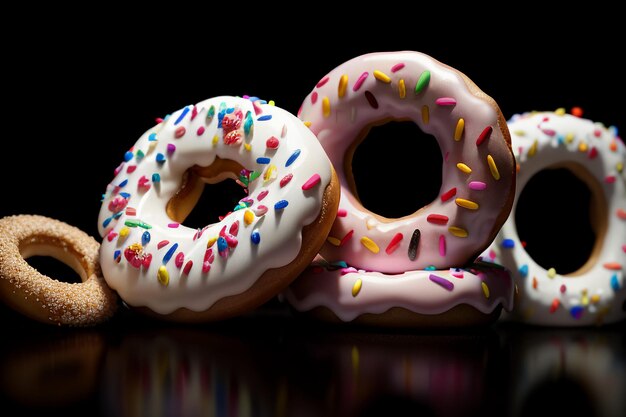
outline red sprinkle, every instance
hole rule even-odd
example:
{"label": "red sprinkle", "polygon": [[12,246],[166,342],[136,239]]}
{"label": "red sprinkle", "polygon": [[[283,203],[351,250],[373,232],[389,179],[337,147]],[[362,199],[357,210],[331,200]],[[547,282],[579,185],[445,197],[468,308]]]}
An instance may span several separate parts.
{"label": "red sprinkle", "polygon": [[170,228],[177,228],[181,225],[178,223],[169,223],[168,226]]}
{"label": "red sprinkle", "polygon": [[397,64],[396,64],[391,68],[391,72],[394,73],[404,68],[405,66],[405,64],[403,63],[399,63]]}
{"label": "red sprinkle", "polygon": [[188,275],[193,265],[193,264],[192,260],[189,260],[185,265],[182,272],[184,273],[182,274]]}
{"label": "red sprinkle", "polygon": [[493,126],[487,126],[481,133],[477,139],[476,142],[476,146],[478,146],[482,144],[485,140],[489,139],[491,135],[493,130]]}
{"label": "red sprinkle", "polygon": [[556,298],[554,298],[550,307],[550,313],[554,313],[558,308],[560,304],[560,301]]}
{"label": "red sprinkle", "polygon": [[390,255],[398,248],[403,237],[402,233],[397,233],[391,240],[385,251],[388,255]]}
{"label": "red sprinkle", "polygon": [[186,133],[186,131],[185,127],[181,126],[179,126],[175,131],[175,138],[179,139],[180,138]]}
{"label": "red sprinkle", "polygon": [[260,201],[264,199],[268,194],[269,191],[267,190],[263,190],[265,191],[260,192],[258,196],[257,195],[257,200]]}
{"label": "red sprinkle", "polygon": [[279,146],[279,139],[274,136],[271,136],[266,142],[266,147],[270,149],[277,149]]}
{"label": "red sprinkle", "polygon": [[583,109],[580,107],[573,107],[571,110],[571,114],[576,117],[582,117],[583,113]]}
{"label": "red sprinkle", "polygon": [[594,159],[598,154],[598,152],[596,147],[592,147],[588,154],[588,158],[590,159]]}
{"label": "red sprinkle", "polygon": [[445,225],[448,223],[449,219],[447,216],[439,214],[431,214],[427,216],[427,221],[434,224]]}
{"label": "red sprinkle", "polygon": [[360,88],[365,81],[369,74],[367,73],[369,72],[363,72],[359,77],[355,83],[353,87],[353,91],[355,91],[355,92],[360,89]]}
{"label": "red sprinkle", "polygon": [[606,177],[605,178],[605,182],[609,184],[611,184],[615,182],[616,181],[616,177],[614,176],[608,176]]}
{"label": "red sprinkle", "polygon": [[286,175],[280,180],[280,184],[279,182],[281,188],[288,184],[291,180],[293,178],[293,174],[290,173]]}
{"label": "red sprinkle", "polygon": [[168,240],[161,240],[157,245],[157,249],[159,250],[165,246],[166,246],[170,243],[169,242]]}
{"label": "red sprinkle", "polygon": [[603,267],[610,270],[620,270],[622,269],[622,265],[620,263],[616,262],[609,262],[603,264]]}
{"label": "red sprinkle", "polygon": [[343,246],[346,242],[352,238],[354,231],[355,230],[351,230],[341,239],[340,244],[339,246]]}
{"label": "red sprinkle", "polygon": [[192,110],[191,119],[189,120],[193,121],[197,115],[198,113],[197,106],[196,108],[195,104]]}
{"label": "red sprinkle", "polygon": [[626,210],[619,208],[617,210],[617,216],[622,220],[626,220]]}
{"label": "red sprinkle", "polygon": [[601,130],[597,129],[595,129],[593,133],[596,138],[600,138],[602,133]]}
{"label": "red sprinkle", "polygon": [[456,195],[457,190],[456,187],[454,187],[452,188],[441,195],[441,201],[444,202],[449,200]]}
{"label": "red sprinkle", "polygon": [[455,106],[457,103],[455,99],[451,97],[440,97],[435,100],[435,103],[440,106]]}
{"label": "red sprinkle", "polygon": [[364,94],[370,106],[375,109],[378,109],[379,105],[376,98],[375,97],[369,90],[366,90]]}
{"label": "red sprinkle", "polygon": [[343,209],[339,209],[337,213],[337,217],[346,217],[347,215],[347,210]]}
{"label": "red sprinkle", "polygon": [[314,174],[302,185],[302,189],[304,190],[308,190],[312,188],[316,185],[321,182],[321,178],[318,173]]}
{"label": "red sprinkle", "polygon": [[135,171],[137,167],[136,165],[129,165],[127,168],[127,173],[131,173]]}
{"label": "red sprinkle", "polygon": [[180,269],[183,264],[184,260],[184,253],[181,251],[176,255],[175,262],[176,267]]}
{"label": "red sprinkle", "polygon": [[136,209],[132,207],[126,207],[125,214],[129,216],[135,216],[136,214]]}
{"label": "red sprinkle", "polygon": [[317,102],[318,98],[318,94],[317,92],[313,92],[311,95],[311,102],[313,105]]}
{"label": "red sprinkle", "polygon": [[204,126],[200,126],[197,130],[197,135],[200,136],[205,132],[205,128]]}
{"label": "red sprinkle", "polygon": [[323,86],[329,81],[329,77],[327,75],[326,77],[319,81],[316,86],[317,88],[321,88]]}

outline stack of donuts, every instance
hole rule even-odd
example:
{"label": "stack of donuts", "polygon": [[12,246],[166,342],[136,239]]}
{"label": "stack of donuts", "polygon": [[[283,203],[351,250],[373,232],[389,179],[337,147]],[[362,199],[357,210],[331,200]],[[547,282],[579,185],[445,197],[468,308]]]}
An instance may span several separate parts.
{"label": "stack of donuts", "polygon": [[[248,313],[278,295],[295,313],[326,321],[392,327],[449,327],[487,325],[501,318],[547,325],[582,325],[612,323],[623,319],[626,313],[624,281],[626,266],[626,149],[615,129],[560,111],[521,114],[507,122],[496,102],[462,73],[420,52],[369,53],[345,62],[321,78],[303,102],[297,116],[257,97],[219,96],[186,106],[164,117],[128,147],[104,193],[98,220],[100,243],[70,225],[38,215],[16,215],[0,219],[0,297],[9,306],[35,320],[56,325],[89,326],[105,322],[115,314],[120,304],[150,317],[177,322],[201,322],[222,320]],[[441,186],[435,200],[402,218],[389,218],[365,208],[358,195],[351,166],[355,151],[373,127],[406,120],[436,139],[442,156]],[[536,262],[525,249],[525,242],[516,234],[516,205],[527,183],[537,172],[564,167],[587,185],[592,192],[591,224],[596,237],[590,259],[574,272],[564,273]],[[246,193],[219,221],[197,229],[184,224],[207,185],[229,179],[236,181]],[[33,255],[53,256],[76,270],[83,282],[71,284],[41,274],[24,260]],[[393,161],[380,161],[381,186],[394,179]]]}

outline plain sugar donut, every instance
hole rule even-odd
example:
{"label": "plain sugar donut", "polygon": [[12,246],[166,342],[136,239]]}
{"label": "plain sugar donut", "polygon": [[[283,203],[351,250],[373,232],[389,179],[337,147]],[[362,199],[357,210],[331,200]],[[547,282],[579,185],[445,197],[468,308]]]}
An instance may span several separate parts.
{"label": "plain sugar donut", "polygon": [[[0,219],[0,295],[6,304],[26,316],[43,323],[58,325],[79,326],[91,326],[105,321],[113,315],[117,307],[117,296],[106,284],[101,275],[98,259],[99,243],[79,229],[60,221],[38,215],[16,215]],[[80,277],[83,283],[68,283],[43,275],[25,261],[28,257],[37,255],[53,257],[71,267]]]}
{"label": "plain sugar donut", "polygon": [[[496,103],[461,73],[422,53],[408,51],[404,52],[373,53],[357,57],[337,67],[321,80],[303,102],[299,116],[317,136],[337,171],[342,193],[338,215],[327,241],[320,252],[327,261],[344,261],[354,267],[390,273],[396,273],[433,267],[441,269],[463,265],[472,260],[489,245],[508,216],[514,196],[515,164],[506,123]],[[443,156],[442,185],[437,199],[413,214],[397,219],[385,218],[364,208],[357,197],[351,170],[352,152],[372,126],[383,124],[393,120],[411,120],[424,132],[436,137]],[[393,176],[393,161],[380,161],[380,166],[372,167]],[[426,177],[414,181],[429,181]],[[407,193],[412,191],[407,184]]]}
{"label": "plain sugar donut", "polygon": [[283,298],[298,312],[311,314],[326,321],[343,322],[391,327],[449,327],[472,326],[490,324],[500,317],[502,306],[509,312],[513,307],[513,285],[509,272],[500,267],[487,263],[469,264],[463,268],[452,268],[445,270],[417,270],[393,275],[358,270],[343,263],[330,264],[318,258],[283,294]]}
{"label": "plain sugar donut", "polygon": [[[105,194],[99,217],[99,229],[102,236],[101,261],[104,277],[127,304],[157,317],[177,321],[201,321],[222,319],[241,314],[264,303],[283,289],[310,263],[323,243],[337,212],[339,189],[333,167],[316,138],[295,115],[256,98],[242,98],[225,96],[210,99],[180,109],[143,134],[125,156]],[[197,202],[205,182],[216,182],[227,178],[237,179],[249,192],[221,221],[196,230],[181,224]]]}
{"label": "plain sugar donut", "polygon": [[[600,124],[559,111],[557,112],[536,112],[513,116],[509,124],[513,146],[519,165],[516,197],[510,217],[483,258],[499,263],[509,269],[519,290],[511,319],[541,325],[573,326],[617,322],[626,316],[624,272],[626,268],[626,175],[624,169],[626,148],[614,129],[608,129]],[[590,258],[576,271],[563,275],[553,268],[545,268],[536,263],[526,250],[518,235],[515,219],[520,194],[534,174],[554,168],[566,168],[588,185],[591,192],[591,224],[597,237]],[[536,219],[547,235],[551,233],[548,219]],[[549,195],[544,203],[549,204]]]}

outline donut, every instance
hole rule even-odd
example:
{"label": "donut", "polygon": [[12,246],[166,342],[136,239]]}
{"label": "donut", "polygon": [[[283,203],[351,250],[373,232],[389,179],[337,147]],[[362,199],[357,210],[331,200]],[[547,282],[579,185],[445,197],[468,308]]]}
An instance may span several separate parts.
{"label": "donut", "polygon": [[468,265],[464,268],[452,268],[445,270],[416,270],[393,275],[355,269],[342,262],[331,264],[318,257],[310,268],[298,277],[281,296],[296,312],[306,313],[318,319],[335,323],[348,322],[359,324],[389,327],[457,327],[489,324],[498,319],[503,306],[509,312],[513,307],[513,284],[509,274],[505,269],[482,262]]}
{"label": "donut", "polygon": [[[236,97],[224,96],[209,99],[176,111],[145,132],[125,155],[105,193],[99,216],[99,231],[103,239],[101,250],[101,265],[106,282],[116,290],[127,305],[151,316],[172,321],[211,321],[234,317],[257,307],[283,290],[314,258],[325,239],[336,215],[340,189],[331,163],[314,135],[293,114],[255,97]],[[198,229],[187,227],[183,222],[197,202],[205,183],[215,183],[227,179],[236,179],[248,192],[230,212],[217,222]]]}
{"label": "donut", "polygon": [[[515,199],[512,213],[493,243],[483,255],[483,259],[500,264],[511,271],[518,290],[515,307],[509,319],[538,325],[575,326],[610,323],[622,320],[626,315],[626,293],[624,278],[626,267],[626,175],[624,168],[626,149],[614,128],[607,128],[602,124],[566,113],[562,108],[554,112],[534,112],[515,115],[509,123],[513,146],[519,166]],[[562,273],[549,262],[554,261],[555,253],[561,252],[568,257],[568,244],[572,239],[571,235],[555,236],[550,226],[555,222],[554,214],[534,215],[532,226],[542,232],[542,239],[549,240],[548,254],[541,254],[545,259],[541,262],[536,261],[539,254],[531,255],[532,242],[523,241],[518,232],[525,232],[529,226],[520,230],[515,219],[524,214],[519,200],[535,176],[556,169],[564,169],[587,186],[590,192],[590,221],[595,237],[588,259],[573,271]],[[571,215],[579,224],[573,223],[570,228],[572,233],[578,233],[586,219],[576,211]],[[533,204],[551,205],[555,202],[547,195],[544,200]],[[571,207],[564,202],[564,211],[578,210],[576,205]],[[566,187],[567,183],[560,183],[559,187]]]}
{"label": "donut", "polygon": [[[316,135],[337,171],[341,187],[341,199],[337,218],[320,253],[328,262],[343,261],[356,268],[391,273],[400,273],[432,267],[443,269],[463,265],[477,256],[490,244],[508,215],[513,201],[515,180],[515,163],[506,122],[496,103],[463,74],[422,53],[405,51],[365,54],[342,64],[320,80],[303,102],[298,115]],[[442,184],[437,198],[411,215],[396,219],[387,218],[367,210],[358,198],[351,168],[354,151],[371,127],[399,120],[412,120],[423,132],[435,136],[442,154]],[[380,166],[372,169],[390,172],[389,181],[397,180],[393,175],[393,161],[381,161]],[[412,192],[409,181],[406,192]],[[419,177],[416,182],[429,180]]]}
{"label": "donut", "polygon": [[[112,317],[117,308],[117,296],[107,285],[101,275],[99,263],[99,245],[97,241],[79,229],[58,220],[38,215],[14,215],[0,219],[0,296],[3,302],[18,312],[30,318],[46,324],[82,327],[100,324]],[[47,256],[52,257],[69,266],[80,276],[82,283],[63,282],[42,274],[24,260],[32,256]]]}

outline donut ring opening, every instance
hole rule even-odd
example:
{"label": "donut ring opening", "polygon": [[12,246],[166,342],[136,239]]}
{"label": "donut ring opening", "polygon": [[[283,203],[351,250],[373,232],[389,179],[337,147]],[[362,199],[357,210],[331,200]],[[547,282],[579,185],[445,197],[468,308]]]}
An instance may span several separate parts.
{"label": "donut ring opening", "polygon": [[[361,206],[362,210],[366,211],[381,222],[388,223],[414,216],[427,207],[436,200],[440,192],[442,182],[443,160],[442,152],[436,137],[423,131],[412,119],[408,118],[399,119],[393,118],[387,118],[367,124],[355,138],[347,150],[344,157],[344,170],[348,189],[352,192],[354,199]],[[413,126],[411,127],[418,131],[410,133],[416,133],[416,137],[411,136],[409,139],[416,142],[424,140],[432,142],[427,147],[425,156],[421,156],[419,162],[423,162],[425,158],[438,158],[438,161],[432,162],[430,164],[437,167],[438,171],[431,169],[427,170],[429,174],[440,175],[436,177],[429,178],[429,182],[435,182],[436,187],[432,189],[428,189],[423,185],[417,185],[416,200],[402,203],[412,207],[418,207],[412,212],[400,217],[388,217],[371,210],[364,205],[362,200],[359,196],[357,184],[353,169],[353,163],[356,151],[370,135],[373,128],[391,125],[395,123],[402,123]],[[436,157],[431,151],[430,146],[433,142],[438,150]],[[394,164],[393,169],[397,171],[399,167]],[[397,172],[392,175],[398,176]],[[346,196],[350,198],[353,196]]]}
{"label": "donut ring opening", "polygon": [[[565,169],[588,188],[590,193],[589,204],[589,219],[590,226],[595,236],[595,240],[588,258],[579,268],[571,272],[566,273],[562,273],[556,268],[560,275],[573,278],[581,276],[590,271],[597,262],[602,251],[607,231],[608,223],[608,211],[607,200],[601,185],[595,176],[590,173],[583,165],[573,161],[566,161],[553,164],[535,173],[533,177],[538,174],[550,170]],[[517,205],[513,216],[516,220],[514,225],[518,230],[517,211]],[[546,270],[554,266],[540,264]],[[528,255],[536,262],[538,261],[527,251]]]}
{"label": "donut ring opening", "polygon": [[[99,244],[91,237],[74,227],[59,221],[41,216],[27,215],[19,215],[0,219],[0,295],[7,305],[26,316],[43,323],[74,326],[89,326],[104,322],[113,315],[117,307],[117,296],[106,284],[101,276],[99,261]],[[34,256],[47,256],[56,259],[74,270],[79,276],[82,282],[76,283],[65,282],[43,274],[27,263],[25,259]]]}

